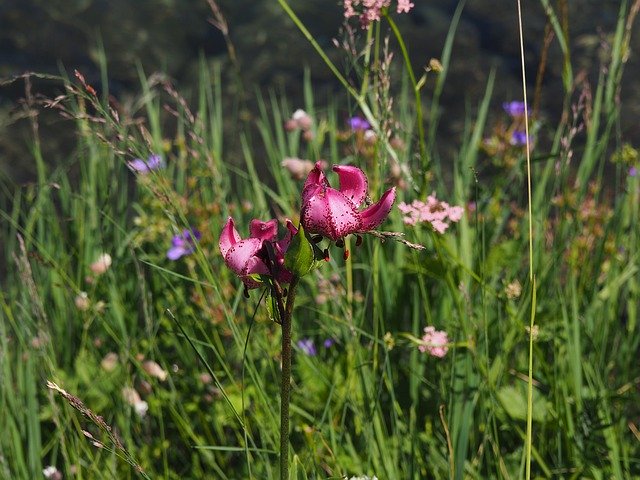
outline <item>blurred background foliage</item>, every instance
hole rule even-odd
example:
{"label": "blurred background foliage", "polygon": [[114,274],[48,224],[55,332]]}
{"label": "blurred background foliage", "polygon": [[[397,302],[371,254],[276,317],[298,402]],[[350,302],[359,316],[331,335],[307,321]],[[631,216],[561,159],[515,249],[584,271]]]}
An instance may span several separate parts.
{"label": "blurred background foliage", "polygon": [[[222,33],[210,23],[212,12],[206,0],[3,0],[0,4],[0,80],[31,71],[54,74],[81,71],[89,83],[102,91],[100,57],[106,57],[109,93],[120,101],[140,91],[140,66],[145,73],[164,72],[187,97],[194,87],[200,56],[211,62],[222,62],[228,92],[226,110],[239,100],[239,92],[233,93],[239,71],[245,88],[244,118],[250,120],[255,113],[254,95],[257,88],[272,88],[286,94],[294,109],[302,100],[303,65],[309,66],[317,100],[340,91],[330,73],[275,1],[221,0],[218,4],[229,25],[230,36],[237,53],[237,64],[232,67]],[[440,125],[439,147],[446,155],[456,151],[470,101],[479,98],[491,69],[496,68],[497,78],[495,99],[500,102],[520,97],[520,65],[515,8],[496,8],[493,0],[472,0],[465,5],[453,46],[453,60],[442,99],[443,113]],[[34,179],[33,162],[28,160],[31,134],[29,122],[25,121],[30,111],[19,102],[25,95],[24,82],[0,86],[0,175],[19,183]],[[565,3],[573,55],[580,59],[580,67],[595,79],[598,71],[598,49],[615,24],[619,0],[578,0]],[[441,52],[458,0],[417,0],[411,14],[398,19],[417,71]],[[343,39],[341,7],[337,1],[315,0],[295,0],[290,3],[319,42],[338,60],[344,56],[331,43]],[[57,165],[69,155],[75,143],[72,131],[54,112],[40,112],[40,128],[53,133],[42,136],[45,161]],[[547,19],[538,2],[528,2],[524,5],[528,77],[531,90],[535,84]],[[560,115],[562,55],[556,41],[552,42],[543,81],[542,113],[552,117]],[[638,86],[626,81],[624,97],[631,100],[623,107],[621,129],[633,132],[640,107]],[[36,81],[32,92],[53,96],[62,92],[60,83]],[[627,69],[629,78],[633,78],[640,66],[632,54]],[[636,37],[632,44],[632,50],[640,44]]]}

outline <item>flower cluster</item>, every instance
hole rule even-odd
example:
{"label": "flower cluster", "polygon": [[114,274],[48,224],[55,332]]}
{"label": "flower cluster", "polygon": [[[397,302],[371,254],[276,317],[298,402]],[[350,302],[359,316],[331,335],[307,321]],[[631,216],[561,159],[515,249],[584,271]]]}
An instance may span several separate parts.
{"label": "flower cluster", "polygon": [[448,335],[445,331],[438,331],[432,326],[428,326],[424,328],[424,334],[421,340],[421,344],[417,347],[421,352],[429,354],[435,357],[441,358],[445,356],[448,351],[448,346],[449,342]]}
{"label": "flower cluster", "polygon": [[424,222],[430,223],[431,225],[438,233],[443,234],[447,229],[451,222],[457,222],[461,219],[464,212],[463,207],[457,206],[451,206],[445,202],[437,200],[434,194],[429,195],[426,202],[415,200],[410,204],[400,203],[397,208],[404,214],[403,222],[408,225],[413,225]]}
{"label": "flower cluster", "polygon": [[[379,21],[381,17],[383,9],[389,8],[391,4],[391,0],[344,0],[344,16],[348,19],[356,16],[358,17],[362,28],[367,28],[372,22]],[[408,13],[415,5],[409,0],[397,0],[396,13]]]}

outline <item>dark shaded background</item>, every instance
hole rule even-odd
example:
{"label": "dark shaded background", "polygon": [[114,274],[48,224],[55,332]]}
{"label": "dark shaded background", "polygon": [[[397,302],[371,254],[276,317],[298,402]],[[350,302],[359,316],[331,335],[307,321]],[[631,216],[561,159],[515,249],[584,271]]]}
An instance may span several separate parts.
{"label": "dark shaded background", "polygon": [[[118,98],[139,92],[137,65],[142,65],[146,73],[165,71],[181,91],[188,91],[195,82],[199,56],[225,62],[227,81],[231,71],[222,34],[208,22],[211,12],[205,0],[1,0],[0,5],[0,79],[30,71],[58,74],[64,69],[69,73],[78,68],[94,86],[100,87],[99,52],[102,44],[108,59],[109,89]],[[456,149],[466,112],[478,105],[491,67],[498,70],[493,110],[499,111],[500,102],[520,97],[520,63],[515,0],[468,0],[456,35],[450,72],[444,93],[438,145],[444,156]],[[245,84],[279,88],[288,94],[292,106],[300,105],[303,67],[310,67],[316,92],[320,97],[338,89],[331,74],[274,0],[220,0],[219,4],[229,23],[231,37],[236,47]],[[597,73],[599,48],[614,30],[620,0],[570,0],[569,19],[574,68],[587,70],[593,79]],[[20,100],[24,95],[24,82],[0,88],[0,172],[19,183],[33,179],[34,167],[29,152],[31,140],[28,122],[21,118]],[[396,17],[409,47],[416,69],[441,53],[457,0],[414,0],[416,6],[410,14]],[[307,24],[317,39],[340,65],[340,53],[333,48],[332,39],[338,36],[342,20],[342,9],[336,0],[291,0],[291,6]],[[635,34],[625,76],[622,133],[629,141],[637,143],[640,88],[634,80],[640,67],[634,51],[640,44]],[[525,0],[524,5],[527,70],[531,95],[540,54],[546,18],[537,0]],[[41,128],[46,161],[53,164],[65,158],[73,147],[73,130],[58,117],[41,116]],[[559,114],[562,96],[560,52],[555,42],[550,52],[541,101],[542,111],[551,121]],[[61,91],[59,85],[36,80],[34,90],[52,96]]]}

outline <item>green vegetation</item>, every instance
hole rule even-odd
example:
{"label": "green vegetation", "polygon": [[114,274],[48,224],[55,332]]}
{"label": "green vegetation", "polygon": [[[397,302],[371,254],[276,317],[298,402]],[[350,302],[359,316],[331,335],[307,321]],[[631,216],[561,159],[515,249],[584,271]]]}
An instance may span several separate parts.
{"label": "green vegetation", "polygon": [[[77,76],[63,81],[67,93],[50,106],[71,120],[78,141],[74,156],[53,172],[44,164],[35,127],[32,150],[39,181],[19,188],[3,181],[0,196],[0,238],[7,264],[0,303],[0,478],[35,479],[51,464],[66,478],[269,479],[279,476],[280,330],[260,288],[245,298],[241,282],[226,266],[217,246],[220,233],[230,214],[244,239],[251,218],[291,220],[297,224],[303,178],[281,165],[285,157],[357,165],[368,174],[370,196],[376,201],[391,184],[397,186],[397,203],[424,200],[434,191],[439,199],[465,208],[463,217],[441,234],[426,221],[408,225],[397,207],[380,229],[404,233],[407,241],[427,247],[421,251],[367,234],[359,247],[354,236],[345,238],[346,255],[332,246],[330,260],[300,280],[293,320],[290,461],[291,478],[323,479],[359,475],[389,479],[525,478],[529,333],[533,336],[532,478],[640,478],[640,381],[638,308],[640,304],[640,156],[618,131],[623,73],[635,11],[623,0],[617,27],[603,51],[602,72],[593,87],[574,76],[567,44],[563,41],[564,114],[556,126],[532,116],[532,250],[535,296],[529,278],[529,227],[525,149],[516,139],[523,117],[500,111],[502,99],[492,98],[493,74],[466,125],[456,157],[442,157],[437,148],[439,107],[450,63],[450,42],[423,78],[404,74],[409,58],[388,56],[385,34],[401,35],[388,17],[357,33],[345,93],[326,106],[315,104],[312,84],[305,78],[305,106],[312,125],[301,130],[288,122],[294,110],[282,94],[257,93],[258,117],[246,120],[244,110],[222,112],[223,97],[239,86],[222,84],[219,68],[200,67],[197,97],[187,102],[163,76],[141,74],[141,95],[121,106]],[[449,334],[446,355],[433,356],[420,340],[427,325]],[[184,256],[170,261],[166,252],[185,230],[202,234],[197,241],[184,240]],[[164,166],[135,173],[127,162],[159,154]],[[346,118],[361,114],[375,127],[371,134],[349,126]],[[550,3],[542,0],[558,39],[564,38],[563,27]],[[225,144],[232,130],[243,156],[229,158]],[[415,125],[425,117],[425,138]],[[536,326],[529,330],[533,302]]]}

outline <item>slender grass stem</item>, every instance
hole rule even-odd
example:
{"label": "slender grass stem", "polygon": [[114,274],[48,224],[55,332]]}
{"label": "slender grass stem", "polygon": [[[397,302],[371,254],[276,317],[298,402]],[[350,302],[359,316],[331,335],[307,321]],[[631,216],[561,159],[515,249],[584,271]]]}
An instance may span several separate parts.
{"label": "slender grass stem", "polygon": [[[363,114],[374,130],[380,132],[380,124],[362,95],[354,88],[350,84],[327,55],[303,23],[291,8],[286,0],[278,0],[279,4],[309,42],[347,92],[354,98]],[[397,154],[390,144],[387,138],[384,135],[380,135],[384,142],[387,153],[397,162]]]}
{"label": "slender grass stem", "polygon": [[526,443],[526,479],[530,480],[531,476],[532,421],[533,411],[533,344],[535,317],[536,301],[536,285],[534,272],[533,255],[533,232],[532,209],[532,193],[530,144],[528,114],[524,49],[522,15],[521,1],[517,0],[519,37],[520,41],[520,48],[524,109],[526,148],[527,180],[528,220],[529,252],[529,279],[532,291],[529,333],[528,374],[527,399],[527,420]]}
{"label": "slender grass stem", "polygon": [[291,335],[292,317],[294,306],[298,279],[295,275],[290,284],[284,315],[282,319],[282,344],[281,348],[282,364],[281,391],[280,439],[280,476],[281,480],[289,480],[289,416],[291,372]]}
{"label": "slender grass stem", "polygon": [[416,118],[416,122],[418,130],[419,150],[422,163],[422,169],[426,172],[429,165],[429,161],[427,157],[426,148],[422,107],[420,92],[420,88],[416,79],[411,63],[407,48],[401,33],[395,22],[387,12],[385,18],[389,24],[400,47],[404,59],[405,67],[412,85],[415,99]]}

